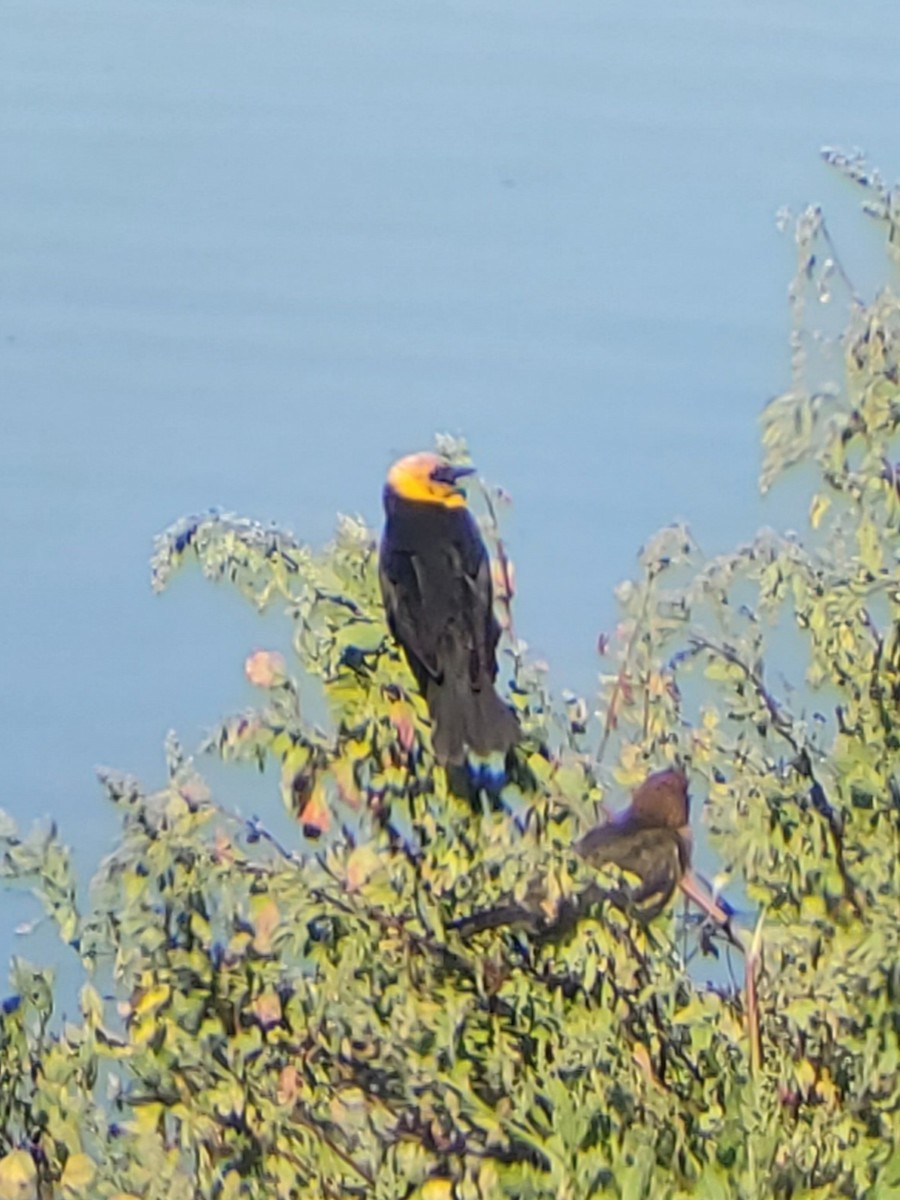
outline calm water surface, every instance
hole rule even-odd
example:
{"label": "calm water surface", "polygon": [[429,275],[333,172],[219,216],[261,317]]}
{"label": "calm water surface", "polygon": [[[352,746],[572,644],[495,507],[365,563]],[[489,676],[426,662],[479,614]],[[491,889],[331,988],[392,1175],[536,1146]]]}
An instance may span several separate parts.
{"label": "calm water surface", "polygon": [[102,761],[160,781],[164,732],[174,725],[190,745],[220,716],[249,702],[242,657],[277,637],[233,596],[186,577],[162,600],[149,593],[147,563],[153,534],[179,515],[214,505],[286,524],[315,543],[326,539],[339,509],[379,522],[381,476],[394,455],[429,444],[437,429],[466,434],[482,471],[506,485],[516,501],[509,536],[519,575],[518,627],[564,682],[589,695],[596,679],[595,636],[614,622],[612,586],[632,571],[637,547],[659,524],[685,516],[704,545],[718,550],[784,515],[756,498],[757,411],[787,380],[785,291],[793,254],[772,221],[780,205],[823,201],[861,287],[875,279],[876,241],[855,215],[856,199],[817,160],[821,144],[864,145],[889,174],[900,172],[900,27],[894,3],[599,3],[595,0],[284,4],[258,0],[5,0],[0,55],[0,489],[3,567],[0,716],[5,761],[0,803],[22,819],[51,812],[89,865],[112,834],[92,773]]}

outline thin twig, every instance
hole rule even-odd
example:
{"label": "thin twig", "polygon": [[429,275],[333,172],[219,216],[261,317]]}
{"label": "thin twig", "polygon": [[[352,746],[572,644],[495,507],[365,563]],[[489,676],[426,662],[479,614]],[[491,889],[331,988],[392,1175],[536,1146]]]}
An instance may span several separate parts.
{"label": "thin twig", "polygon": [[649,571],[647,577],[642,605],[627,645],[607,707],[601,739],[597,754],[597,763],[601,762],[611,736],[617,716],[618,702],[624,680],[627,676],[626,668],[630,660],[639,635],[641,634],[649,605],[651,586],[655,578],[655,572]]}
{"label": "thin twig", "polygon": [[367,1169],[356,1163],[350,1154],[342,1148],[314,1121],[303,1113],[295,1110],[291,1115],[294,1121],[311,1132],[371,1188],[375,1186],[375,1178]]}
{"label": "thin twig", "polygon": [[517,645],[512,612],[512,604],[513,588],[511,566],[500,531],[500,526],[495,504],[490,487],[480,479],[481,489],[492,525],[497,562],[500,568],[503,586],[503,597],[500,601],[506,616],[506,631],[513,645]]}
{"label": "thin twig", "polygon": [[758,1080],[762,1064],[762,1053],[758,998],[756,988],[756,976],[763,942],[762,935],[764,912],[761,912],[745,961],[745,985],[748,1033],[750,1040],[750,1054],[751,1076]]}

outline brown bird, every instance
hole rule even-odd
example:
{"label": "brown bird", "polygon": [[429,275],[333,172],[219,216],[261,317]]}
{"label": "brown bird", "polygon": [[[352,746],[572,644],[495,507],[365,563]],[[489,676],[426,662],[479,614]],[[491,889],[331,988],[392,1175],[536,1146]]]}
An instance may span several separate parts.
{"label": "brown bird", "polygon": [[521,735],[517,719],[493,688],[497,671],[496,650],[501,631],[493,612],[493,595],[489,556],[458,482],[474,468],[455,466],[439,455],[425,452],[403,457],[390,467],[383,495],[386,518],[379,558],[380,582],[389,628],[403,649],[433,721],[433,748],[437,761],[445,765],[463,764],[467,748],[478,756],[505,755]]}
{"label": "brown bird", "polygon": [[631,805],[604,824],[592,828],[574,846],[575,851],[589,864],[597,867],[611,863],[638,877],[641,883],[629,891],[628,899],[649,920],[665,908],[679,883],[690,869],[692,838],[689,822],[689,800],[686,776],[676,768],[669,768],[650,775],[633,793]]}
{"label": "brown bird", "polygon": [[689,825],[689,800],[686,775],[677,768],[668,768],[652,774],[634,791],[631,805],[605,823],[589,830],[572,848],[592,867],[614,864],[638,878],[637,886],[611,889],[592,883],[580,894],[563,903],[557,915],[550,921],[539,906],[545,890],[537,881],[523,903],[510,902],[450,924],[466,937],[486,929],[510,925],[549,935],[568,930],[599,901],[606,899],[634,911],[642,921],[649,921],[664,911],[678,886],[717,924],[728,929],[730,916],[701,886],[691,872],[692,837]]}

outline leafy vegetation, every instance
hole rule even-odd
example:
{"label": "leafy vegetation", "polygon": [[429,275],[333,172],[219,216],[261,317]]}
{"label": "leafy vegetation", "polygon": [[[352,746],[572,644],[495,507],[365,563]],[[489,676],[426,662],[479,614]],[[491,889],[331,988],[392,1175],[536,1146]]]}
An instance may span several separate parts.
{"label": "leafy vegetation", "polygon": [[[502,493],[486,486],[481,497],[508,638],[504,669],[525,733],[514,776],[498,798],[450,782],[431,756],[425,708],[383,623],[373,532],[345,517],[331,546],[316,554],[285,533],[217,515],[183,521],[159,539],[152,566],[158,589],[188,561],[291,622],[295,663],[263,650],[246,662],[260,705],[225,722],[206,748],[226,760],[259,763],[298,822],[291,844],[217,804],[191,759],[170,739],[166,785],[154,793],[111,773],[101,780],[122,829],[80,912],[70,859],[52,828],[22,839],[7,820],[0,827],[3,877],[31,883],[85,972],[78,1019],[56,1027],[53,974],[17,959],[0,1013],[0,1200],[35,1196],[392,1198],[583,1197],[900,1197],[900,573],[900,469],[894,457],[900,410],[900,304],[888,290],[866,305],[853,296],[818,210],[796,220],[792,386],[764,410],[762,483],[771,488],[793,466],[813,482],[805,537],[766,531],[732,553],[705,560],[684,527],[666,528],[641,551],[639,578],[620,587],[621,625],[606,653],[597,716],[577,697],[554,698],[511,627],[512,574],[498,530]],[[557,941],[496,929],[465,940],[449,926],[455,918],[524,891],[537,873],[549,907],[583,886],[589,870],[570,852],[573,838],[597,820],[610,796],[675,760],[689,765],[722,882],[751,905],[746,941],[759,951],[757,1014],[748,1013],[739,960],[732,981],[703,954],[734,954],[709,930],[670,913],[647,925],[607,902]],[[893,248],[897,199],[860,161],[830,156],[860,187]],[[822,305],[848,314],[837,337],[821,336]],[[327,707],[319,720],[298,679],[317,678]]]}

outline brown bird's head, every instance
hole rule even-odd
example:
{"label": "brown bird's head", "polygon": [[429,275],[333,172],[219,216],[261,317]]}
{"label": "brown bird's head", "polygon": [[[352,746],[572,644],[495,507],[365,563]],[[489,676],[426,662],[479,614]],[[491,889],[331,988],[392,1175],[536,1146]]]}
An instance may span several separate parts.
{"label": "brown bird's head", "polygon": [[687,778],[683,771],[677,768],[668,768],[651,774],[633,792],[631,805],[623,815],[631,818],[637,823],[645,827],[680,829],[689,824],[689,802]]}
{"label": "brown bird's head", "polygon": [[454,465],[440,455],[430,452],[418,452],[399,459],[391,467],[388,473],[385,490],[385,501],[392,497],[414,502],[438,505],[447,508],[461,508],[466,506],[466,494],[457,484],[460,479],[475,472],[474,468]]}

